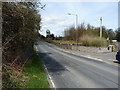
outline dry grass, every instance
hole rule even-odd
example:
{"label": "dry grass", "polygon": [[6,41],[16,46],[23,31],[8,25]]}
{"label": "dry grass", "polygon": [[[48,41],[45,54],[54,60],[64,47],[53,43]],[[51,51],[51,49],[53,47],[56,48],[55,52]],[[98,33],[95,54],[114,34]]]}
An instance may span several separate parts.
{"label": "dry grass", "polygon": [[87,46],[93,46],[98,47],[102,47],[106,46],[106,43],[104,38],[94,37],[86,35],[80,38],[80,43],[81,41],[82,45]]}
{"label": "dry grass", "polygon": [[[25,76],[24,75],[21,71],[23,69],[20,70],[19,66],[13,67],[10,66],[12,65],[7,65],[3,64],[4,67],[3,68],[4,73],[3,71],[2,75],[2,82],[3,80],[2,84],[3,84],[2,88],[18,88],[23,86],[23,84],[27,77]],[[18,68],[19,68],[19,69],[18,70]]]}

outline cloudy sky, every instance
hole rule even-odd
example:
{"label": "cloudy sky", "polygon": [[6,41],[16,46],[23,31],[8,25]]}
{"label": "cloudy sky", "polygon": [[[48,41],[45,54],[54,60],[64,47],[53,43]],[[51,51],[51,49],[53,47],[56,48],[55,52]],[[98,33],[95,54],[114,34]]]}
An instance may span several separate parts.
{"label": "cloudy sky", "polygon": [[100,25],[100,17],[103,17],[103,26],[104,26],[108,29],[113,29],[113,30],[117,29],[118,25],[118,2],[42,2],[42,4],[46,4],[45,10],[40,12],[40,13],[42,16],[42,27],[40,32],[42,35],[46,35],[46,31],[48,28],[51,32],[52,33],[58,36],[63,36],[64,34],[64,29],[68,28],[75,25],[75,16],[71,15],[68,15],[68,13],[78,14],[78,22],[79,24],[83,22],[85,22],[87,25],[88,23],[96,27],[99,27]]}

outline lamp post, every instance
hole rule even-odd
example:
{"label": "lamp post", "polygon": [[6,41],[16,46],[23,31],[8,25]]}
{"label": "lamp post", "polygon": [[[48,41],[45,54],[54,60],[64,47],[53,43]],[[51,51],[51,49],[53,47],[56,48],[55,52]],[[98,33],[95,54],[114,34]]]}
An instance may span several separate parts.
{"label": "lamp post", "polygon": [[100,38],[102,38],[102,17],[100,17]]}
{"label": "lamp post", "polygon": [[72,15],[76,17],[75,22],[76,35],[76,49],[78,49],[77,45],[78,47],[78,38],[77,40],[78,36],[78,31],[77,33],[78,25],[78,16],[79,15],[75,14],[68,13],[68,15]]}

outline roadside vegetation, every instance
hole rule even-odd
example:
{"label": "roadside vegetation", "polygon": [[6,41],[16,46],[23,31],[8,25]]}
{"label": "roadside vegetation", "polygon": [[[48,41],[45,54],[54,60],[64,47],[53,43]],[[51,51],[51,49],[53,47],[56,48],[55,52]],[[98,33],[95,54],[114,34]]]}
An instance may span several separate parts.
{"label": "roadside vegetation", "polygon": [[96,27],[92,26],[89,24],[81,23],[78,27],[76,30],[73,26],[72,26],[64,30],[64,36],[62,37],[53,37],[49,36],[45,37],[48,39],[46,41],[50,43],[57,44],[75,44],[77,43],[84,46],[102,47],[105,47],[109,45],[112,45],[117,44],[111,40],[118,40],[116,41],[120,42],[120,28],[116,29],[117,30],[109,29],[105,28],[105,26],[102,26],[102,38],[100,38],[100,27]]}
{"label": "roadside vegetation", "polygon": [[120,41],[119,38],[120,40],[119,36],[120,38],[120,30],[118,29],[114,31],[111,29],[106,29],[105,26],[102,26],[102,38],[100,38],[100,27],[96,27],[92,26],[89,24],[81,23],[76,30],[74,27],[71,27],[64,30],[64,36],[62,37],[52,37],[47,35],[46,39],[47,37],[47,40],[46,41],[50,43],[57,44],[76,44],[76,43],[84,46],[88,46],[99,47],[105,47],[109,45],[110,44],[114,45],[115,43],[111,41],[114,40]]}
{"label": "roadside vegetation", "polygon": [[83,46],[92,46],[99,47],[103,47],[107,45],[107,43],[104,38],[94,37],[86,35],[84,37],[83,35],[80,39],[80,43],[81,42]]}
{"label": "roadside vegetation", "polygon": [[106,29],[103,25],[102,30],[102,38],[99,38],[100,34],[99,36],[100,29],[99,27],[95,27],[90,25],[90,24],[85,25],[85,23],[81,23],[83,24],[79,25],[77,29],[75,31],[74,27],[69,28],[64,31],[64,35],[65,35],[63,38],[63,40],[69,40],[76,41],[76,39],[77,37],[77,41],[83,45],[84,46],[89,46],[102,47],[107,46],[107,42],[106,44],[107,40],[108,37],[110,41],[114,39],[116,39],[116,33],[111,29]]}
{"label": "roadside vegetation", "polygon": [[[29,60],[28,61],[26,65],[25,63],[24,73],[27,78],[25,81],[24,86],[24,88],[49,88],[48,79],[47,81],[46,73],[45,73],[43,65],[38,55],[37,54],[36,49],[33,54]],[[35,50],[35,45],[34,48]]]}
{"label": "roadside vegetation", "polygon": [[119,43],[120,41],[120,28],[118,28],[116,38]]}
{"label": "roadside vegetation", "polygon": [[44,40],[47,42],[55,44],[76,44],[76,42],[71,40],[72,41],[68,40],[70,41],[64,40]]}
{"label": "roadside vegetation", "polygon": [[[2,5],[2,20],[3,18],[2,27],[2,88],[19,88],[23,86],[26,79],[26,75],[25,77],[23,73],[24,67],[27,61],[29,61],[29,57],[33,54],[33,57],[35,57],[34,51],[33,48],[34,42],[36,42],[37,41],[39,37],[39,33],[41,20],[41,16],[38,11],[37,8],[39,7],[41,9],[45,6],[40,3],[34,2],[3,2]],[[37,67],[34,65],[35,63],[34,61],[33,63],[33,67]],[[34,58],[36,61],[38,63],[37,58]],[[38,68],[40,69],[39,66]]]}

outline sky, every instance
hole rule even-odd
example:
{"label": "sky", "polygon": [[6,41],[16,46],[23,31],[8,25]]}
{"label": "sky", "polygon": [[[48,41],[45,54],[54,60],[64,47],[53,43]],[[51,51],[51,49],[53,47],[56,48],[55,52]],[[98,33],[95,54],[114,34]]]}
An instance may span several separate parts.
{"label": "sky", "polygon": [[104,18],[103,19],[103,24],[101,24],[107,28],[107,29],[111,29],[116,30],[118,27],[118,2],[42,2],[42,4],[46,4],[45,10],[40,11],[40,12],[42,19],[41,24],[41,29],[40,33],[45,36],[46,36],[46,30],[50,30],[51,34],[54,34],[56,36],[64,36],[64,30],[72,26],[75,26],[75,16],[73,15],[68,15],[68,13],[75,14],[79,15],[78,16],[78,25],[79,25],[84,22],[85,24],[89,24],[88,23],[93,26],[98,27],[100,26],[100,17]]}

